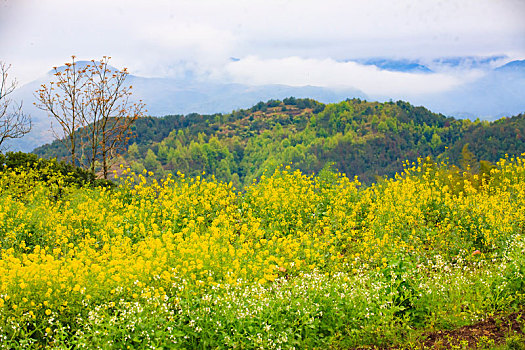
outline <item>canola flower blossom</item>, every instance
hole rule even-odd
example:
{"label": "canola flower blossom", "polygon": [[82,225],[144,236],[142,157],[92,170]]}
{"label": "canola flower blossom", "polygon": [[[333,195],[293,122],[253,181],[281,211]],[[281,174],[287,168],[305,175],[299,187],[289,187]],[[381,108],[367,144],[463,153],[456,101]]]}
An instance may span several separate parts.
{"label": "canola flower blossom", "polygon": [[[445,322],[445,317],[425,306],[448,298],[452,309],[465,287],[494,294],[494,308],[522,303],[523,285],[516,285],[525,272],[520,255],[524,248],[525,212],[525,163],[522,158],[502,159],[488,177],[456,174],[421,162],[408,166],[403,174],[365,188],[342,174],[326,173],[313,178],[287,167],[264,176],[240,192],[230,185],[204,178],[168,177],[159,181],[125,170],[117,188],[65,187],[58,176],[42,182],[31,172],[4,171],[0,179],[0,342],[6,348],[32,346],[118,347],[125,345],[155,348],[158,344],[183,348],[230,347],[288,348],[331,344],[350,346],[389,343],[383,330],[403,319],[414,327],[431,322]],[[458,320],[471,323],[488,310],[471,308],[470,312],[457,313]],[[484,305],[480,295],[473,296],[472,305]]]}

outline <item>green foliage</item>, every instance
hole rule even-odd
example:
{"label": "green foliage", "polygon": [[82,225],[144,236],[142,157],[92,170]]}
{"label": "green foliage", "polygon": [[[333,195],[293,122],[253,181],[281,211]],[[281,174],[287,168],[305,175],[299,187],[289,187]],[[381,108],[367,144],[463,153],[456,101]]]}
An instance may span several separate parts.
{"label": "green foliage", "polygon": [[82,186],[89,185],[96,186],[100,185],[105,186],[113,186],[112,182],[105,180],[96,179],[94,175],[90,172],[77,167],[63,161],[59,162],[55,159],[46,159],[40,158],[35,154],[19,152],[7,152],[5,155],[0,152],[0,177],[3,171],[14,170],[18,172],[23,172],[32,171],[40,181],[49,181],[59,175],[60,175],[65,186],[71,185]]}

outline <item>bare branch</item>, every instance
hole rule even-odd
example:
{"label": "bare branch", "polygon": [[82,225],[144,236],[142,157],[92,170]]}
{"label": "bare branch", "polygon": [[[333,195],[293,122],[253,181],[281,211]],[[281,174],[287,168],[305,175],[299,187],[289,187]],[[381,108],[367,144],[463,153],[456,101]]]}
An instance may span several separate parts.
{"label": "bare branch", "polygon": [[54,67],[54,71],[53,75],[55,80],[47,86],[43,84],[40,89],[36,91],[36,97],[38,100],[37,107],[48,112],[49,116],[58,122],[59,130],[53,129],[53,135],[63,135],[58,139],[68,148],[70,155],[72,164],[79,165],[77,161],[77,130],[84,125],[82,118],[85,95],[83,90],[88,81],[86,73],[86,69],[78,66],[75,60],[75,56],[72,56],[72,63],[65,63],[65,68],[61,69]]}
{"label": "bare branch", "polygon": [[91,70],[92,93],[92,97],[90,104],[93,118],[96,115],[96,124],[100,154],[102,163],[102,170],[104,178],[107,178],[112,159],[116,157],[121,149],[124,145],[126,137],[130,132],[130,128],[136,119],[143,114],[144,106],[141,102],[138,104],[131,104],[129,100],[131,93],[131,86],[125,85],[125,81],[128,74],[126,68],[121,71],[113,69],[109,65],[109,57],[104,57],[99,63],[94,65]]}
{"label": "bare branch", "polygon": [[[37,92],[40,103],[38,107],[47,111],[58,123],[64,136],[63,141],[70,151],[72,162],[79,160],[79,164],[87,168],[94,174],[97,161],[101,161],[103,177],[107,178],[111,161],[125,144],[126,138],[129,134],[131,125],[144,111],[144,103],[132,104],[129,100],[131,93],[131,86],[124,85],[128,73],[126,69],[120,71],[109,66],[109,57],[104,56],[99,62],[93,60],[83,68],[78,67],[73,56],[73,63],[67,63],[64,69],[54,68],[55,81],[48,86],[44,85]],[[80,147],[80,158],[78,159],[76,146]]]}
{"label": "bare branch", "polygon": [[8,72],[11,66],[1,61],[0,62],[0,152],[3,148],[2,145],[6,140],[11,139],[19,138],[30,132],[32,125],[30,115],[24,114],[22,109],[23,105],[22,102],[18,104],[10,98],[11,93],[16,89],[17,85],[16,78],[9,82],[8,77]]}

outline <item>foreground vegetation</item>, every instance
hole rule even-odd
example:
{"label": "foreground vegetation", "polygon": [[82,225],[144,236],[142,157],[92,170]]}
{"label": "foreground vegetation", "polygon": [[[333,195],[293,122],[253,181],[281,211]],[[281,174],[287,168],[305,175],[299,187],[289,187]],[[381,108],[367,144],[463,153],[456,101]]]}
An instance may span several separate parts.
{"label": "foreground vegetation", "polygon": [[313,178],[287,167],[265,175],[239,193],[231,184],[201,177],[187,178],[181,174],[158,182],[125,169],[117,187],[80,186],[66,182],[60,173],[42,178],[41,171],[4,169],[0,180],[0,348],[50,347],[63,348],[288,348],[345,348],[363,346],[386,346],[415,347],[423,342],[425,332],[469,325],[492,314],[520,308],[525,301],[525,159],[507,157],[487,173],[475,174],[426,161],[406,165],[404,173],[364,188],[358,181],[326,169]]}

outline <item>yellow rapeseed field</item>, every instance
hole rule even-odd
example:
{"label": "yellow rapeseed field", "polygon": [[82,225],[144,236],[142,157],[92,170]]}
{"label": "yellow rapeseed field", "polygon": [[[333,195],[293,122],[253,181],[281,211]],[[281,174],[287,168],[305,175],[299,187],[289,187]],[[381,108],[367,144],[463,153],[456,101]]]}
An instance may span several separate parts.
{"label": "yellow rapeseed field", "polygon": [[[407,166],[405,173],[363,188],[358,180],[327,172],[315,177],[285,168],[264,176],[242,191],[210,178],[186,178],[181,174],[158,181],[144,174],[123,173],[116,188],[79,188],[65,186],[59,176],[41,182],[32,171],[19,172],[5,171],[0,178],[0,340],[7,347],[69,346],[112,348],[127,344],[133,347],[179,346],[184,347],[286,347],[321,346],[326,340],[331,344],[344,344],[344,338],[371,343],[347,326],[353,322],[365,324],[368,317],[354,315],[341,304],[340,317],[348,317],[347,325],[324,329],[323,317],[314,316],[296,324],[306,330],[310,321],[317,325],[311,344],[305,334],[278,328],[279,321],[254,317],[254,330],[240,334],[222,324],[239,321],[240,315],[272,306],[275,297],[268,293],[284,283],[291,289],[284,304],[308,300],[323,314],[322,295],[338,290],[332,302],[357,294],[377,309],[374,317],[389,315],[389,322],[403,317],[399,310],[417,310],[425,280],[397,290],[382,288],[378,281],[392,287],[392,271],[413,271],[418,271],[429,278],[435,272],[473,276],[490,271],[505,271],[512,263],[513,249],[523,243],[525,227],[525,160],[520,158],[502,160],[488,176],[466,174],[423,162]],[[157,322],[136,332],[138,320],[120,333],[111,330],[143,310],[155,310],[151,313],[173,323],[169,327]],[[316,282],[330,287],[330,281],[337,284],[316,299],[308,293]],[[362,333],[379,334],[386,323],[378,319],[372,328],[361,327]],[[395,307],[392,312],[378,311],[381,303],[373,301],[375,287],[378,299],[383,293],[388,297],[384,309]],[[200,323],[210,318],[214,306],[217,317],[205,336]],[[512,292],[514,299],[502,292],[508,305],[523,292],[523,285]],[[502,274],[502,286],[509,285],[516,279]],[[423,317],[426,323],[436,315],[427,310]],[[288,320],[292,326],[301,317]]]}

